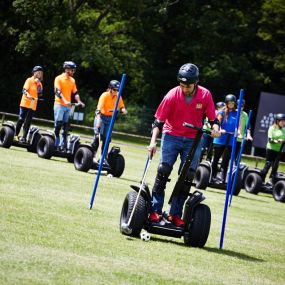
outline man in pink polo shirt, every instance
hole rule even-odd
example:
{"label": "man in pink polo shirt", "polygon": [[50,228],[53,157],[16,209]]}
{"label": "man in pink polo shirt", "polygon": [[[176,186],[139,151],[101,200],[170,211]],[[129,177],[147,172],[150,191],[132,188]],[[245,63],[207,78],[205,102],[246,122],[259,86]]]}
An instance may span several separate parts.
{"label": "man in pink polo shirt", "polygon": [[[197,131],[193,129],[183,126],[184,121],[199,127],[203,127],[203,119],[207,116],[212,126],[212,137],[220,137],[219,124],[215,114],[215,108],[210,91],[198,84],[199,78],[199,71],[197,66],[191,63],[187,63],[180,68],[177,77],[179,85],[169,91],[160,104],[156,112],[152,130],[152,137],[148,149],[151,154],[156,153],[156,141],[159,134],[162,130],[161,149],[160,160],[154,185],[152,191],[152,207],[149,219],[150,222],[160,222],[164,200],[166,183],[176,160],[179,154],[181,159],[179,173],[193,144]],[[198,164],[202,146],[198,146],[191,164],[188,175],[186,184],[184,188],[186,191],[172,198],[169,215],[169,219],[176,227],[184,227],[184,221],[181,219],[183,206],[189,192],[194,175]]]}

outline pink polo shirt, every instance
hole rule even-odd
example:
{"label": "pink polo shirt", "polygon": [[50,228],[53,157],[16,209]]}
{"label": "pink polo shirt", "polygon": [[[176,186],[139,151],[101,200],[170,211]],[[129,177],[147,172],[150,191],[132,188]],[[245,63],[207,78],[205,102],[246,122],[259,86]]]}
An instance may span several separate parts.
{"label": "pink polo shirt", "polygon": [[195,95],[192,98],[189,104],[187,104],[185,97],[179,85],[178,86],[170,90],[164,98],[160,104],[156,112],[155,117],[160,121],[165,122],[163,129],[163,133],[167,133],[176,136],[191,138],[195,138],[197,131],[193,129],[183,126],[183,123],[186,122],[202,128],[204,118],[207,117],[211,121],[216,118],[215,112],[215,108],[212,97],[210,91],[203,87],[198,85]]}

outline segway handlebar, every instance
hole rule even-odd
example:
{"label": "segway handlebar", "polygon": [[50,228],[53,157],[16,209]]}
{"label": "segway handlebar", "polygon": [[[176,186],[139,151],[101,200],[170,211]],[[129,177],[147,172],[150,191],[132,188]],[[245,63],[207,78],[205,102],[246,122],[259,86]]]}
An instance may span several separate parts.
{"label": "segway handlebar", "polygon": [[202,131],[204,133],[211,135],[211,131],[200,127],[194,125],[189,123],[184,122],[183,125],[184,126],[194,129],[198,131]]}

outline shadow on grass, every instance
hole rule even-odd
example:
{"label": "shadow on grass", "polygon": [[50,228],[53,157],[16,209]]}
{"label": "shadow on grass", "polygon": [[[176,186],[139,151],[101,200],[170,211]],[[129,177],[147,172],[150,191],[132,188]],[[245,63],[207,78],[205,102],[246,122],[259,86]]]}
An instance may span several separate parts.
{"label": "shadow on grass", "polygon": [[246,254],[237,252],[230,250],[220,249],[216,248],[204,247],[203,250],[217,254],[226,255],[232,257],[237,258],[248,261],[255,262],[264,262],[264,260],[259,258],[254,257]]}
{"label": "shadow on grass", "polygon": [[[221,249],[208,247],[201,248],[201,250],[202,250],[217,254],[226,255],[230,257],[239,258],[239,259],[254,262],[264,262],[264,260],[259,258],[254,257],[243,253],[237,252],[230,250]],[[177,244],[175,245],[181,246],[187,248],[189,248],[190,247],[186,245],[180,241],[175,241],[167,239],[165,239],[157,237],[151,237],[151,241],[156,241],[166,243]],[[130,240],[132,239],[130,238],[129,238]]]}
{"label": "shadow on grass", "polygon": [[[253,197],[248,198],[250,197],[237,196],[233,196],[233,200],[235,200],[235,198],[243,199],[248,200],[252,200],[257,201],[263,203],[269,203],[266,201],[260,200],[255,198],[253,198],[257,196],[253,194],[249,194]],[[208,190],[203,193],[209,192],[218,194],[223,195],[225,195],[225,191],[223,190],[219,190],[221,191],[214,189],[210,189],[212,190]],[[267,196],[266,193],[261,193],[266,195],[262,195],[262,197],[266,197],[271,198],[273,197],[268,194]]]}

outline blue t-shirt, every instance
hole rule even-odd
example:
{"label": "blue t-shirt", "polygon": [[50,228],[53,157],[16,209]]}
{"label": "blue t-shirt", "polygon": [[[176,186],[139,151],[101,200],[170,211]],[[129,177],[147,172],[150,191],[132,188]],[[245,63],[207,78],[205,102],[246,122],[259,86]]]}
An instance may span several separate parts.
{"label": "blue t-shirt", "polygon": [[[223,129],[227,131],[228,132],[233,132],[234,134],[236,124],[237,116],[237,111],[232,111],[228,112],[228,116],[226,120],[225,115],[225,111],[223,110],[218,113],[218,114],[222,116],[221,129]],[[232,145],[234,135],[228,134],[222,134],[219,138],[215,138],[213,142],[215,143],[213,144],[226,145]]]}

